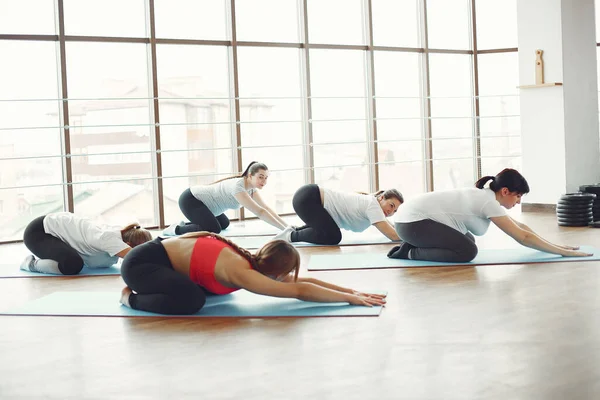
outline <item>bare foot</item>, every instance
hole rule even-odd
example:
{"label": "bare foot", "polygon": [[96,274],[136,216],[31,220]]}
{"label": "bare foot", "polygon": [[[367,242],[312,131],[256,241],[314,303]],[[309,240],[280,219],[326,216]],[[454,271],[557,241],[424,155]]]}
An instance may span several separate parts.
{"label": "bare foot", "polygon": [[127,307],[131,307],[129,303],[129,299],[130,295],[134,292],[127,286],[123,288],[121,292],[121,296],[120,303]]}

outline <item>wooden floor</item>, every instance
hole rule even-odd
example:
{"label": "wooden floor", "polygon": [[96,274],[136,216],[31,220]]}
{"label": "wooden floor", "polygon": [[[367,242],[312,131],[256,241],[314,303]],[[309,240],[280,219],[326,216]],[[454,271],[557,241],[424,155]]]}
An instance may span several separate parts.
{"label": "wooden floor", "polygon": [[[218,318],[154,318],[46,317],[0,316],[0,399],[248,399],[499,399],[600,399],[600,262],[573,262],[549,264],[372,270],[302,273],[358,289],[388,289],[388,304],[379,317],[250,319]],[[123,284],[119,277],[86,277],[78,278],[24,278],[0,279],[0,307],[8,308],[59,290],[114,291],[117,299]],[[586,244],[600,247],[600,229],[558,227],[552,214],[525,213],[515,216],[552,240],[567,244]],[[512,241],[493,230],[477,243],[482,247],[516,247]],[[312,254],[321,254],[338,250],[327,248],[302,248],[303,265]],[[367,246],[371,252],[386,252],[390,245]],[[342,252],[365,251],[365,247],[343,247]],[[5,259],[11,247],[0,247]]]}

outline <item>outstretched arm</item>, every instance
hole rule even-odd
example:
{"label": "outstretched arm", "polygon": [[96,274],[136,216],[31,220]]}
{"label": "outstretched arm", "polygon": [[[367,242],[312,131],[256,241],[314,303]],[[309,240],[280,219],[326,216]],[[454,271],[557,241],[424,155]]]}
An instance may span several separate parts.
{"label": "outstretched arm", "polygon": [[[519,226],[522,229],[531,233],[535,233],[532,229],[525,224],[518,221],[512,218],[511,218],[515,224]],[[578,250],[580,246],[573,246],[557,245],[559,244],[555,245],[555,246],[568,250]],[[554,245],[543,238],[540,237],[540,239],[545,241],[549,244]]]}
{"label": "outstretched arm", "polygon": [[541,251],[564,256],[591,256],[592,254],[582,252],[555,245],[542,238],[530,229],[528,230],[524,229],[517,224],[513,219],[508,216],[507,216],[489,218],[493,223],[519,243],[525,246]]}
{"label": "outstretched arm", "polygon": [[385,304],[385,299],[358,295],[327,288],[310,282],[293,282],[289,283],[276,281],[266,277],[254,270],[242,268],[232,268],[228,273],[228,277],[231,283],[236,286],[255,293],[275,297],[290,298],[294,298],[305,301],[320,302],[326,303],[331,302],[347,302],[354,305],[372,306]]}
{"label": "outstretched arm", "polygon": [[401,240],[394,228],[388,220],[386,218],[386,220],[378,222],[374,224],[373,225],[383,234],[391,240],[394,241],[401,241]]}
{"label": "outstretched arm", "polygon": [[[313,278],[305,278],[299,277],[296,282],[302,282],[309,283],[329,289],[345,293],[353,294],[367,297],[371,297],[383,299],[387,296],[386,295],[374,294],[365,293],[356,291],[352,289],[346,288]],[[288,275],[282,282],[286,282],[293,283],[294,281],[292,276]]]}
{"label": "outstretched arm", "polygon": [[243,192],[235,195],[236,200],[244,207],[254,213],[257,217],[273,226],[282,230],[288,225],[281,222],[277,219],[266,209],[260,205],[252,198],[251,198],[247,192]]}

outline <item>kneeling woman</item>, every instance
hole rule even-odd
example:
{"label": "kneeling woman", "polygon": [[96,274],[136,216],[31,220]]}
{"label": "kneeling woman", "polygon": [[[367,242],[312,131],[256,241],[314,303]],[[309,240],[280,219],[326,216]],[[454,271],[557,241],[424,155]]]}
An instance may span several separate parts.
{"label": "kneeling woman", "polygon": [[[589,256],[589,254],[577,251],[578,247],[555,245],[540,237],[527,226],[513,219],[506,214],[506,209],[510,209],[521,202],[521,196],[529,192],[529,185],[523,176],[515,169],[505,169],[495,176],[486,176],[477,181],[474,188],[466,188],[444,191],[425,193],[406,202],[395,217],[395,228],[403,243],[390,251],[387,256],[393,258],[447,262],[468,262],[474,259],[478,251],[473,235],[481,236],[486,232],[491,222],[522,245],[538,250],[564,256]],[[488,188],[483,188],[488,181],[491,181]]]}
{"label": "kneeling woman", "polygon": [[377,192],[373,195],[354,193],[348,193],[320,187],[315,184],[307,184],[298,189],[294,195],[292,202],[294,210],[306,225],[297,228],[289,227],[274,237],[291,242],[306,242],[327,245],[338,245],[342,238],[341,228],[356,232],[362,232],[372,225],[392,241],[399,241],[399,237],[393,227],[386,218],[394,215],[404,200],[402,195],[395,189]]}
{"label": "kneeling woman", "polygon": [[109,267],[116,263],[119,257],[122,258],[134,247],[152,239],[151,234],[135,223],[121,229],[108,229],[97,224],[87,218],[77,216],[69,212],[58,212],[39,217],[30,222],[24,232],[24,244],[34,254],[26,257],[19,268],[26,271],[55,274],[72,275],[78,274],[85,265],[91,268]]}
{"label": "kneeling woman", "polygon": [[229,226],[230,222],[224,211],[238,209],[242,206],[249,210],[259,218],[277,228],[282,230],[288,225],[281,217],[264,202],[258,191],[266,185],[269,175],[267,165],[252,161],[241,175],[222,179],[211,184],[194,186],[185,190],[180,196],[179,201],[180,210],[190,222],[186,223],[183,221],[173,224],[164,230],[164,235],[180,235],[191,232],[206,231],[218,233]]}
{"label": "kneeling woman", "polygon": [[204,305],[207,293],[219,295],[228,294],[241,289],[264,295],[318,302],[346,302],[357,305],[371,306],[385,304],[384,296],[365,294],[310,278],[298,278],[301,257],[293,246],[283,241],[270,241],[253,255],[221,236],[207,232],[188,233],[178,238],[156,239],[135,248],[124,260],[121,269],[123,279],[127,285],[121,293],[121,303],[134,309],[163,314],[192,314],[198,312]]}

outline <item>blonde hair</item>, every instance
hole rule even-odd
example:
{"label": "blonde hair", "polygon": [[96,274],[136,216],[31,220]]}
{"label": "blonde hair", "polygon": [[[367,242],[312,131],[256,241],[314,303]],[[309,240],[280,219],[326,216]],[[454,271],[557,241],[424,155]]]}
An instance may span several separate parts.
{"label": "blonde hair", "polygon": [[234,250],[248,261],[253,269],[268,277],[277,277],[286,276],[293,272],[295,282],[298,277],[300,266],[300,256],[296,248],[289,243],[283,240],[276,240],[270,241],[264,245],[254,254],[247,250],[239,246],[223,236],[205,231],[200,232],[193,232],[182,235],[181,238],[195,238],[211,236],[231,246]]}
{"label": "blonde hair", "polygon": [[137,223],[132,224],[128,225],[121,230],[121,236],[124,242],[130,245],[132,248],[151,240],[153,239],[149,231],[143,228]]}

